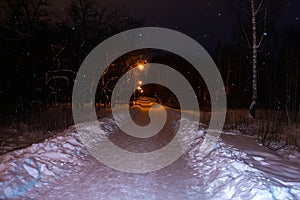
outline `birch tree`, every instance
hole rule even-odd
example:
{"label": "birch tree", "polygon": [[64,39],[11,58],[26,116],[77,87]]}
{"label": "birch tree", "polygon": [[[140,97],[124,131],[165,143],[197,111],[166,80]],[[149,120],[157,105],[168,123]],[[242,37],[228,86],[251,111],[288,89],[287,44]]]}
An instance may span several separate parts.
{"label": "birch tree", "polygon": [[[258,51],[262,44],[264,37],[266,34],[266,26],[268,9],[268,5],[266,2],[264,6],[264,0],[256,1],[258,0],[250,0],[251,19],[252,31],[252,83],[252,102],[249,109],[252,117],[255,118],[256,113],[257,97],[258,97],[257,92],[257,71]],[[257,28],[257,20],[258,22],[257,16],[258,16],[260,12],[264,12],[263,19],[263,31],[260,33],[258,33]],[[248,38],[249,46],[251,45]],[[246,34],[245,32],[245,37],[248,37]]]}
{"label": "birch tree", "polygon": [[241,21],[240,19],[242,29],[242,33],[246,42],[246,45],[250,48],[251,52],[252,76],[252,98],[249,110],[252,117],[255,118],[256,114],[256,110],[258,102],[258,68],[259,68],[258,64],[258,60],[259,52],[262,48],[266,40],[269,35],[268,30],[268,24],[270,21],[270,15],[271,11],[274,11],[274,6],[277,6],[279,1],[283,0],[273,0],[272,2],[269,0],[244,0],[246,1],[241,0],[239,1],[235,0],[236,5],[238,6],[241,17]]}

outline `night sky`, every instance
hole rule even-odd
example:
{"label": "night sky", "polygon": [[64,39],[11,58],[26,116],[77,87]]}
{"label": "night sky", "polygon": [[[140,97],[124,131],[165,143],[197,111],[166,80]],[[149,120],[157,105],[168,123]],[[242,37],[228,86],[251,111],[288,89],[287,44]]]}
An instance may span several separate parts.
{"label": "night sky", "polygon": [[[126,13],[131,16],[140,18],[145,20],[145,26],[156,26],[170,28],[184,33],[195,39],[203,45],[207,50],[212,51],[218,40],[223,44],[232,43],[232,36],[234,17],[234,4],[233,0],[212,0],[208,1],[198,0],[148,0],[132,0],[128,1],[120,0],[102,0],[103,4],[114,7],[114,6],[118,6],[125,10]],[[291,24],[299,26],[300,22],[300,11],[299,13],[300,4],[300,0],[290,0],[285,7],[281,9],[278,24],[277,24],[279,32],[288,24]],[[72,0],[55,0],[59,10],[63,8]]]}

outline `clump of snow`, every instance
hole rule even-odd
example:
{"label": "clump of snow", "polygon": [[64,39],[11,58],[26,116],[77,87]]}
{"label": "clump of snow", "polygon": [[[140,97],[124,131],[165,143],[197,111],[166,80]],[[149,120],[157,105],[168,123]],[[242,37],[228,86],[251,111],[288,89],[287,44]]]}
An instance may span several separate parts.
{"label": "clump of snow", "polygon": [[70,130],[69,132],[65,132],[54,138],[47,139],[42,143],[34,144],[27,148],[8,153],[0,157],[0,199],[15,198],[22,196],[26,192],[35,187],[45,186],[56,179],[65,175],[70,171],[80,170],[82,161],[88,152],[80,141],[79,136]]}
{"label": "clump of snow", "polygon": [[300,166],[300,153],[299,149],[294,149],[296,148],[286,146],[286,147],[283,148],[277,151],[278,153],[279,154],[288,159],[298,161],[298,162]]}
{"label": "clump of snow", "polygon": [[[205,193],[202,194],[209,199],[255,199],[259,200],[274,199],[300,199],[300,182],[297,180],[293,180],[285,181],[274,176],[270,173],[257,169],[257,165],[252,165],[251,160],[258,161],[260,165],[266,165],[271,166],[270,170],[275,169],[280,166],[268,163],[268,158],[266,157],[253,156],[234,147],[219,140],[214,150],[210,152],[210,154],[203,158],[201,157],[199,145],[196,145],[189,153],[191,160],[191,167],[195,170],[194,175],[198,177],[201,185],[202,186],[197,188]],[[200,137],[194,142],[200,144],[203,142],[202,131]],[[296,173],[299,168],[290,171],[291,174]],[[240,146],[246,141],[240,141]],[[284,165],[284,160],[282,160],[280,164]],[[256,146],[253,146],[253,151],[255,151]],[[233,137],[236,135],[232,134],[230,135]],[[285,167],[288,168],[287,164]]]}

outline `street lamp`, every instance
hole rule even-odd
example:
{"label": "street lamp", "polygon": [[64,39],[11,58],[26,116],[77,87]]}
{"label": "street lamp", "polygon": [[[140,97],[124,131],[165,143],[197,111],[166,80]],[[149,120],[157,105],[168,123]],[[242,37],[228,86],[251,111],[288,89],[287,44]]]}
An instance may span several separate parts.
{"label": "street lamp", "polygon": [[[134,86],[133,101],[137,100],[136,99],[136,88],[135,90],[136,86],[136,83],[138,83],[139,87],[138,85],[137,90],[139,93],[143,93],[144,92],[140,86],[144,83],[141,81],[136,82],[134,81]],[[136,64],[138,65],[136,65],[139,70],[142,71],[146,68],[145,67],[144,64],[138,63]],[[134,80],[136,79],[138,75],[138,72],[136,72],[132,75],[134,76]],[[146,65],[146,61],[144,61],[145,63]]]}
{"label": "street lamp", "polygon": [[144,65],[140,64],[139,63],[138,68],[142,71],[144,69]]}

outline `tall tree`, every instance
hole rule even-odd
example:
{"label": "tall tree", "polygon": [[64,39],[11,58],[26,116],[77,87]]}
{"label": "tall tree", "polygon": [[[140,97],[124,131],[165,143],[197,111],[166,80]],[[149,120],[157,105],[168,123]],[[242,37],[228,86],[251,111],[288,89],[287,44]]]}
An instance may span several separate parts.
{"label": "tall tree", "polygon": [[244,38],[248,46],[251,50],[252,58],[252,101],[249,110],[252,117],[255,118],[258,98],[258,61],[259,51],[261,51],[263,47],[266,42],[266,38],[270,36],[272,31],[273,31],[270,27],[271,18],[275,16],[274,13],[278,11],[282,5],[285,0],[272,0],[274,1],[266,0],[239,0],[241,1],[234,0],[239,9],[240,21]]}
{"label": "tall tree", "polygon": [[[2,90],[7,99],[21,99],[29,104],[32,98],[33,89],[36,87],[36,83],[41,77],[39,76],[40,72],[45,68],[46,64],[45,58],[47,42],[47,38],[50,34],[48,28],[50,17],[48,0],[30,0],[26,1],[20,0],[5,0],[0,3],[1,16],[0,14],[0,53],[1,59],[5,68],[2,69],[1,77],[4,87]],[[12,105],[10,106],[3,106],[9,108],[15,106],[13,101],[7,103]]]}
{"label": "tall tree", "polygon": [[[66,40],[65,44],[66,48],[69,48],[73,54],[73,56],[77,62],[74,70],[76,71],[79,66],[88,53],[98,44],[107,38],[122,31],[138,27],[142,25],[142,21],[134,19],[128,16],[118,7],[114,8],[105,7],[101,5],[101,1],[91,0],[83,1],[85,0],[73,0],[63,14],[59,24],[60,29],[65,33]],[[106,74],[108,71],[107,69],[103,74],[100,82],[101,86],[100,88],[101,94],[104,94],[108,84],[104,82],[107,81]],[[99,82],[95,79],[91,85],[95,86]],[[89,88],[92,89],[92,86]],[[107,63],[108,65],[111,63]]]}

